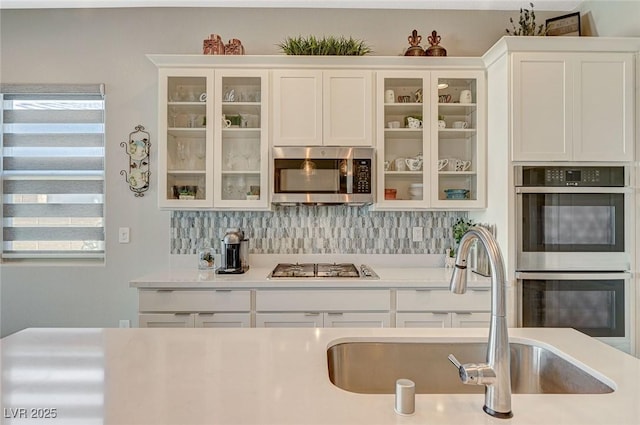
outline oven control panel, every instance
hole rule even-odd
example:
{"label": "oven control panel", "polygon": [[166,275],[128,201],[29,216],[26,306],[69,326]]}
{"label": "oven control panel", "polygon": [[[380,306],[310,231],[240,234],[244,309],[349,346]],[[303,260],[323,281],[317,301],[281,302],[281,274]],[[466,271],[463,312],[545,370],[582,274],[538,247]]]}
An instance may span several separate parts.
{"label": "oven control panel", "polygon": [[595,166],[574,167],[564,166],[518,166],[516,169],[516,186],[535,187],[541,186],[552,187],[624,187],[627,179],[624,166],[605,166],[601,167]]}

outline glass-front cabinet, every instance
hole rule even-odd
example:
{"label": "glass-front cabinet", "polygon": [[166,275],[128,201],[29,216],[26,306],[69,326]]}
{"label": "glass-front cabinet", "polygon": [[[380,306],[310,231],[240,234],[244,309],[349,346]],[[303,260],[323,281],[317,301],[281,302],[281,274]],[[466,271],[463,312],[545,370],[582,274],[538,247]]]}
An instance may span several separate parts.
{"label": "glass-front cabinet", "polygon": [[159,132],[158,157],[159,207],[170,209],[268,209],[268,93],[268,70],[229,69],[161,68],[159,72]]}
{"label": "glass-front cabinet", "polygon": [[268,198],[268,70],[255,70],[219,69],[215,71],[214,141],[214,208],[266,209],[269,207]]}
{"label": "glass-front cabinet", "polygon": [[431,103],[429,102],[431,78],[429,72],[397,71],[377,72],[377,94],[376,109],[378,176],[376,209],[407,209],[428,207],[429,198],[430,140],[429,122]]}
{"label": "glass-front cabinet", "polygon": [[213,176],[212,172],[213,158],[213,132],[208,120],[213,114],[213,103],[210,95],[213,88],[213,70],[177,69],[159,69],[159,111],[158,116],[159,128],[158,161],[159,207],[175,209],[209,208],[213,207]]}
{"label": "glass-front cabinet", "polygon": [[431,124],[431,206],[449,208],[486,208],[486,178],[485,173],[486,165],[486,134],[485,83],[483,71],[431,71],[431,97],[432,101]]}

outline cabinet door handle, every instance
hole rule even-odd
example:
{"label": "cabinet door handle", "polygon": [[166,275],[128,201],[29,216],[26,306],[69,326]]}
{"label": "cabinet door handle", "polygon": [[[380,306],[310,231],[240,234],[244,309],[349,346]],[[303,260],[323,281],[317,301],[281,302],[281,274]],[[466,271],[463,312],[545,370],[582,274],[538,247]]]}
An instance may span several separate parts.
{"label": "cabinet door handle", "polygon": [[305,316],[318,316],[321,314],[318,312],[304,312]]}
{"label": "cabinet door handle", "polygon": [[331,316],[342,316],[343,314],[343,312],[329,312],[328,315]]}

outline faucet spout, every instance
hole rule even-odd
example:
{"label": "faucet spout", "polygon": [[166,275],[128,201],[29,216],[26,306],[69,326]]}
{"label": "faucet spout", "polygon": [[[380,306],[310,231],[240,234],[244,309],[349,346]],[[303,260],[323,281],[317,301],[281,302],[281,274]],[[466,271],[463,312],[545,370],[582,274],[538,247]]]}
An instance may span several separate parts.
{"label": "faucet spout", "polygon": [[[504,261],[499,247],[494,237],[486,228],[475,226],[469,229],[461,238],[455,261],[454,271],[451,278],[450,287],[451,292],[458,294],[466,293],[467,281],[467,259],[473,241],[479,241],[488,254],[491,273],[491,318],[486,363],[478,365],[474,364],[460,365],[453,355],[452,363],[458,367],[460,375],[464,383],[479,385],[485,385],[485,400],[484,411],[490,415],[499,418],[512,418],[511,405],[510,352],[506,316],[506,287]],[[490,379],[476,379],[483,376]]]}

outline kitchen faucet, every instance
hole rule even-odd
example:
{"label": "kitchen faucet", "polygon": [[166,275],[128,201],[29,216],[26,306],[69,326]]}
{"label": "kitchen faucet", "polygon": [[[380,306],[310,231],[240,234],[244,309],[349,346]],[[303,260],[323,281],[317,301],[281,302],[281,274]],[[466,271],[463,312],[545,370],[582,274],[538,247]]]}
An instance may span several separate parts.
{"label": "kitchen faucet", "polygon": [[458,294],[466,293],[467,281],[467,258],[473,241],[479,240],[488,254],[491,276],[491,318],[486,363],[476,364],[472,363],[461,364],[452,353],[447,357],[458,368],[461,380],[464,384],[477,385],[485,385],[485,404],[483,409],[487,414],[499,418],[509,418],[513,416],[511,409],[510,351],[506,318],[506,290],[504,261],[499,247],[494,237],[486,228],[475,226],[469,229],[462,237],[460,241],[450,285],[451,292]]}

